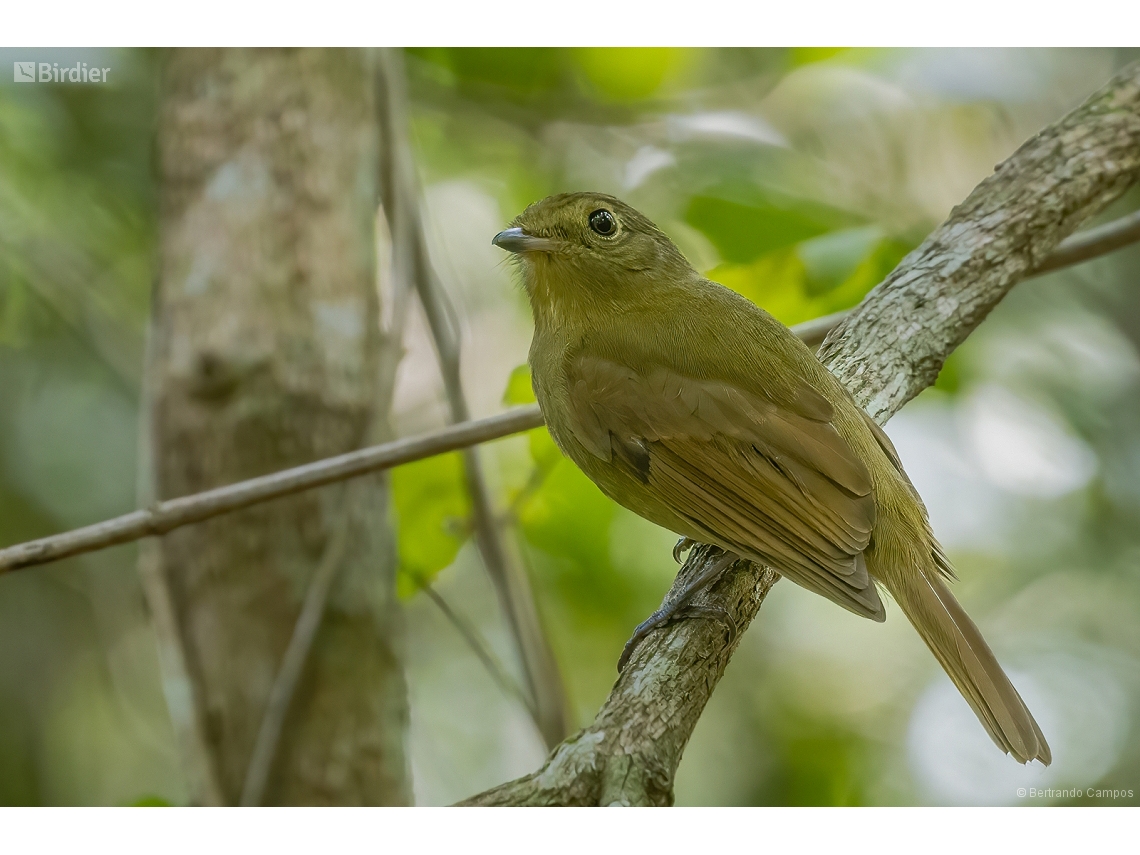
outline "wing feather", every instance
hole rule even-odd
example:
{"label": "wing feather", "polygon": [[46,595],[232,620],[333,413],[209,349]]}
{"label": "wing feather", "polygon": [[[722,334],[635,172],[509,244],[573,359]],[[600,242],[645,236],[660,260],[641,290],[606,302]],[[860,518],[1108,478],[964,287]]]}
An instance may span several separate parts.
{"label": "wing feather", "polygon": [[833,411],[826,399],[805,385],[790,406],[781,406],[762,395],[721,382],[689,377],[659,365],[643,373],[611,360],[580,354],[569,367],[570,409],[575,438],[595,457],[621,465],[714,543],[768,563],[784,575],[859,614],[882,620],[883,608],[861,555],[868,545],[876,514],[868,471],[831,423]]}

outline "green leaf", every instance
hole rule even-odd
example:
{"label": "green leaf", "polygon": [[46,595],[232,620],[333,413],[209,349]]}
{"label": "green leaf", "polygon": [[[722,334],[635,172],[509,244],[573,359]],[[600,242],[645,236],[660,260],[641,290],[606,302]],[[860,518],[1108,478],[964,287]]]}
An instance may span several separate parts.
{"label": "green leaf", "polygon": [[563,571],[582,580],[592,580],[595,586],[613,573],[609,552],[609,530],[617,508],[570,460],[561,457],[554,465],[540,488],[520,509],[519,523],[526,539],[541,550],[570,562]]}
{"label": "green leaf", "polygon": [[592,90],[600,100],[614,102],[631,102],[641,100],[657,94],[669,77],[674,77],[690,64],[694,51],[685,48],[657,47],[588,47],[575,49],[574,57],[589,83]]}
{"label": "green leaf", "polygon": [[693,197],[686,210],[684,219],[690,225],[704,233],[727,262],[748,263],[770,252],[797,244],[803,241],[843,229],[864,225],[867,221],[861,216],[769,187],[754,185],[741,187],[739,180],[728,182],[723,181]]}
{"label": "green leaf", "polygon": [[409,598],[453,561],[468,535],[468,522],[471,510],[461,453],[453,452],[424,459],[392,469],[391,485],[398,537],[398,554],[397,593],[403,599]]}
{"label": "green leaf", "polygon": [[748,264],[722,264],[707,273],[708,278],[721,283],[761,306],[786,325],[793,325],[854,306],[894,268],[911,247],[895,239],[881,239],[874,242],[859,261],[851,267],[852,249],[867,245],[865,230],[861,229],[848,234],[838,233],[770,253]]}
{"label": "green leaf", "polygon": [[792,249],[782,249],[768,254],[749,264],[722,264],[706,274],[709,278],[730,288],[765,309],[788,326],[814,317],[807,293],[807,272],[804,263]]}
{"label": "green leaf", "polygon": [[793,47],[791,51],[791,65],[795,67],[829,60],[849,49],[841,47]]}
{"label": "green leaf", "polygon": [[813,296],[826,293],[843,284],[878,245],[883,236],[882,230],[877,225],[859,228],[838,230],[800,243],[795,251],[806,267],[808,293]]}
{"label": "green leaf", "polygon": [[522,405],[534,403],[536,400],[533,389],[529,365],[524,363],[512,370],[502,400],[505,405]]}
{"label": "green leaf", "polygon": [[[554,442],[546,428],[535,428],[527,432],[530,454],[538,468],[543,471],[549,471],[562,457],[561,451]],[[536,399],[534,393],[529,365],[524,363],[512,370],[502,400],[505,405],[522,405],[535,403]]]}
{"label": "green leaf", "polygon": [[967,375],[960,350],[955,350],[945,360],[933,387],[952,396],[960,390]]}
{"label": "green leaf", "polygon": [[527,432],[530,454],[539,470],[547,473],[564,458],[562,453],[545,427],[539,427]]}

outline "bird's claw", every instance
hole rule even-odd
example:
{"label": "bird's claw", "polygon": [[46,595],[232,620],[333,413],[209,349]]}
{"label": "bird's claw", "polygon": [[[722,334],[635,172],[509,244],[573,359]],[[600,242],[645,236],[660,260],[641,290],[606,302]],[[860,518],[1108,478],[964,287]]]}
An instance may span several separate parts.
{"label": "bird's claw", "polygon": [[619,673],[623,671],[636,648],[639,644],[652,630],[676,617],[676,613],[670,613],[663,610],[658,610],[635,628],[634,632],[626,643],[617,664],[617,669]]}
{"label": "bird's claw", "polygon": [[697,542],[687,537],[681,537],[674,546],[672,552],[673,557],[676,563],[683,564],[683,556],[696,545]]}
{"label": "bird's claw", "polygon": [[736,621],[727,610],[718,606],[688,605],[671,613],[660,610],[639,625],[625,645],[617,664],[618,673],[622,672],[639,644],[650,632],[659,627],[678,620],[693,618],[709,618],[725,624],[729,632],[728,644],[734,642],[739,632]]}

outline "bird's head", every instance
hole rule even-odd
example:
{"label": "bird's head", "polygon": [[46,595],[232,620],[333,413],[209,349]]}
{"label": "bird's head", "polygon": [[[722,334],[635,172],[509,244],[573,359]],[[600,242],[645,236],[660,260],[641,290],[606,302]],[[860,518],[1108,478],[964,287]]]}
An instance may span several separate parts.
{"label": "bird's head", "polygon": [[581,192],[551,196],[529,206],[507,229],[494,236],[493,244],[516,254],[522,266],[526,288],[536,310],[541,302],[577,303],[581,301],[594,304],[640,296],[697,275],[670,239],[642,214],[616,198],[601,193]]}

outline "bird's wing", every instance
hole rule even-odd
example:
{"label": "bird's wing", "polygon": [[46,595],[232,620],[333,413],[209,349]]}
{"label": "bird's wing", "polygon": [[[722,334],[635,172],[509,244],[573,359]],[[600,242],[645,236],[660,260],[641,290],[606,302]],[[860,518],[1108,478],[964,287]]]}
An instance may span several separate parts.
{"label": "bird's wing", "polygon": [[805,384],[790,404],[781,407],[766,397],[724,382],[688,377],[661,365],[641,372],[607,359],[581,354],[567,367],[574,435],[589,452],[626,470],[715,543],[765,561],[782,574],[858,614],[882,621],[883,607],[861,556],[868,544],[876,513],[868,471],[832,425],[833,407],[819,394]]}

